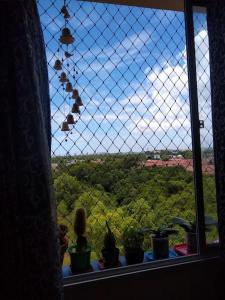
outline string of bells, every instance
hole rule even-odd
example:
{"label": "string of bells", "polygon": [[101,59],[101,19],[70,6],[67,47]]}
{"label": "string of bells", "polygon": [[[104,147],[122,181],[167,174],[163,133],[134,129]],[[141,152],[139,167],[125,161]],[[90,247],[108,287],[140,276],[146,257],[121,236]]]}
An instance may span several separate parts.
{"label": "string of bells", "polygon": [[[67,59],[71,58],[73,55],[73,53],[68,52],[68,45],[73,44],[75,40],[75,39],[71,33],[70,29],[65,26],[61,31],[61,36],[60,34],[59,42],[63,45],[67,45],[67,51],[64,51],[64,55],[65,59],[59,60],[61,59],[56,59],[56,60],[53,67],[56,71],[62,71],[59,77],[59,80],[63,87],[66,93],[71,93],[71,99],[74,99],[75,103],[72,106],[71,111],[66,117],[65,121],[62,122],[61,127],[61,131],[63,131],[67,132],[71,130],[69,126],[69,125],[73,125],[77,123],[77,118],[78,120],[81,113],[79,108],[84,105],[79,94],[78,90],[73,88],[73,86],[69,79],[67,74],[63,71],[63,62]],[[70,14],[65,4],[61,9],[61,13],[62,13],[65,20],[70,19]],[[75,120],[73,115],[73,113],[74,115],[75,114],[76,116]]]}

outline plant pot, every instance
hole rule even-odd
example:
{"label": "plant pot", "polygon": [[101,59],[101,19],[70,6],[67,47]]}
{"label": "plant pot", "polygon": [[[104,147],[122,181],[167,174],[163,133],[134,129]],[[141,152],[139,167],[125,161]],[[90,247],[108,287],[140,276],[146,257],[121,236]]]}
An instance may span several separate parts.
{"label": "plant pot", "polygon": [[159,238],[152,236],[152,240],[153,254],[153,259],[164,259],[169,257],[169,241],[168,237]]}
{"label": "plant pot", "polygon": [[89,247],[84,251],[80,252],[76,252],[76,248],[73,246],[72,246],[68,249],[69,255],[70,253],[71,266],[71,270],[73,274],[75,273],[84,272],[90,270],[91,266],[90,262],[91,256],[91,248]]}
{"label": "plant pot", "polygon": [[125,257],[128,265],[142,263],[144,258],[144,253],[143,249],[139,248],[125,248]]}
{"label": "plant pot", "polygon": [[192,233],[194,232],[187,232],[186,235],[187,250],[187,254],[192,254],[197,252],[197,236],[196,232]]}
{"label": "plant pot", "polygon": [[103,248],[101,252],[102,252],[102,255],[105,269],[106,268],[117,267],[119,262],[119,250],[118,248],[114,248],[114,249],[110,251],[104,248]]}

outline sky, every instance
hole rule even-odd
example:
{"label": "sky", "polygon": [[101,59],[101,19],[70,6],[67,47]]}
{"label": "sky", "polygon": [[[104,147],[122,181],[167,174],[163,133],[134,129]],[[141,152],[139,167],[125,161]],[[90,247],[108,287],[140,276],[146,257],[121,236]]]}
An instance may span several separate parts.
{"label": "sky", "polygon": [[[53,155],[74,155],[98,153],[137,152],[158,149],[191,149],[190,109],[189,102],[184,20],[184,13],[158,10],[71,0],[67,2],[71,17],[67,25],[75,38],[74,44],[69,46],[68,51],[74,54],[71,60],[64,63],[65,69],[74,87],[78,89],[84,105],[81,109],[81,115],[74,127],[68,135],[60,130],[60,126],[71,109],[73,102],[63,90],[60,84],[57,72],[52,68],[56,59],[61,58],[65,50],[58,41],[61,34],[61,29],[65,26],[63,16],[58,12],[63,4],[63,0],[39,0],[39,9],[46,45],[46,53],[49,66],[49,72],[52,121],[52,149]],[[195,27],[196,60],[198,84],[200,119],[205,120],[205,128],[201,130],[202,147],[212,147],[211,115],[209,73],[208,42],[205,14],[196,13],[194,17]],[[74,68],[78,73],[74,81]]]}

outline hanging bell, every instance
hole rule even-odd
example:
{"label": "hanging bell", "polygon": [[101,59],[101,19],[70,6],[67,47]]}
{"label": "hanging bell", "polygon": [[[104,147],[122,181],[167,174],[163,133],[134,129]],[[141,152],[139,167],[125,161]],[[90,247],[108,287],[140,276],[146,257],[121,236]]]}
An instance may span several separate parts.
{"label": "hanging bell", "polygon": [[62,35],[60,37],[59,41],[63,44],[72,44],[74,42],[74,38],[71,34],[70,29],[66,28],[62,29]]}
{"label": "hanging bell", "polygon": [[63,83],[68,81],[67,78],[67,76],[65,72],[62,72],[60,76],[60,80],[59,78],[60,82],[64,82]]}
{"label": "hanging bell", "polygon": [[75,99],[77,99],[79,97],[79,93],[77,89],[74,89],[73,92],[72,98]]}
{"label": "hanging bell", "polygon": [[70,131],[70,129],[67,121],[64,121],[61,126],[61,131]]}
{"label": "hanging bell", "polygon": [[62,68],[62,63],[58,58],[55,62],[54,67],[52,67],[56,70],[61,70]]}
{"label": "hanging bell", "polygon": [[68,114],[67,117],[67,124],[72,125],[76,123],[72,114]]}
{"label": "hanging bell", "polygon": [[64,18],[67,19],[71,18],[70,17],[70,15],[68,11],[64,14]]}
{"label": "hanging bell", "polygon": [[78,105],[76,104],[78,103],[74,103],[72,109],[72,113],[79,114],[80,114],[80,110]]}
{"label": "hanging bell", "polygon": [[68,92],[73,92],[73,88],[71,83],[69,82],[67,82],[65,91]]}
{"label": "hanging bell", "polygon": [[76,104],[79,106],[83,106],[83,103],[80,96],[78,96],[78,98],[76,100]]}
{"label": "hanging bell", "polygon": [[65,57],[68,58],[74,55],[72,54],[74,53],[70,53],[66,51],[65,51]]}
{"label": "hanging bell", "polygon": [[64,14],[67,12],[67,9],[65,5],[61,8],[61,13]]}

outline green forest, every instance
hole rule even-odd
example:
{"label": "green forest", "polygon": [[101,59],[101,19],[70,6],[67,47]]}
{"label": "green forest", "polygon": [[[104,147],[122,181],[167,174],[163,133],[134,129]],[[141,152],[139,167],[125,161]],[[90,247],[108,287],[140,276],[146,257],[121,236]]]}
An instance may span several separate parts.
{"label": "green forest", "polygon": [[[92,247],[92,259],[100,258],[100,252],[103,245],[103,241],[106,230],[105,223],[108,221],[117,241],[117,245],[123,254],[122,240],[121,242],[123,232],[131,227],[139,229],[144,228],[148,228],[155,229],[163,225],[170,225],[171,221],[173,217],[181,217],[193,222],[195,218],[195,199],[194,192],[193,173],[187,171],[181,167],[159,168],[155,167],[151,168],[144,167],[145,157],[142,155],[129,154],[131,155],[115,155],[99,156],[97,159],[92,157],[81,157],[75,161],[69,160],[65,157],[58,158],[54,158],[54,162],[55,166],[53,176],[56,204],[57,202],[58,223],[67,225],[69,229],[68,236],[72,243],[75,239],[73,229],[74,215],[77,208],[84,207],[87,212],[87,234],[88,240]],[[204,180],[205,214],[216,218],[215,191],[215,183],[213,175],[204,175]],[[178,234],[171,236],[170,241],[171,245],[184,242],[185,235],[183,230],[180,228]],[[215,229],[207,234],[207,240],[212,241],[218,237]],[[150,249],[151,247],[149,235],[146,235],[144,243],[145,250]]]}

